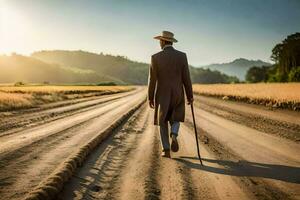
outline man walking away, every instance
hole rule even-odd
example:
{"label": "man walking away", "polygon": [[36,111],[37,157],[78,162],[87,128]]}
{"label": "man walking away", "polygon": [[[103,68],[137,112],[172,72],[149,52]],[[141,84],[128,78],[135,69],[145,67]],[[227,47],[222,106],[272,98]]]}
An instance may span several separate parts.
{"label": "man walking away", "polygon": [[[180,122],[184,122],[185,114],[185,106],[184,89],[186,94],[188,103],[190,105],[193,101],[193,93],[187,58],[186,54],[175,49],[171,46],[178,41],[174,38],[174,34],[168,31],[163,31],[161,35],[153,38],[160,40],[161,51],[151,56],[151,64],[149,72],[148,93],[149,106],[154,109],[154,125],[159,125],[160,129],[161,144],[163,149],[162,156],[170,158],[170,148],[169,135],[172,141],[171,146],[171,150],[176,153],[179,149],[177,138],[179,132]],[[169,125],[170,123],[170,136],[169,133]]]}

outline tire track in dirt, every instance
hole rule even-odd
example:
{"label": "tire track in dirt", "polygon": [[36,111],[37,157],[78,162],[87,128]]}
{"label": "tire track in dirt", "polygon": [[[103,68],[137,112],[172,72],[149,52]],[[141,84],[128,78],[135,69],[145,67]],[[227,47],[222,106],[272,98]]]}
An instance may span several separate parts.
{"label": "tire track in dirt", "polygon": [[[28,188],[34,188],[42,179],[46,177],[65,159],[72,153],[72,151],[77,149],[84,143],[94,136],[97,132],[101,132],[104,128],[110,125],[120,114],[124,113],[129,105],[124,104],[121,100],[120,105],[101,113],[97,116],[82,123],[76,124],[73,126],[58,133],[54,132],[54,134],[31,143],[26,146],[11,152],[11,154],[6,154],[4,159],[0,160],[1,167],[0,172],[0,199],[18,199],[28,192]],[[136,102],[139,102],[141,98],[137,97]],[[136,103],[132,102],[133,106]]]}
{"label": "tire track in dirt", "polygon": [[[95,151],[86,161],[82,168],[77,171],[75,176],[65,185],[64,189],[59,196],[59,199],[90,199],[88,198],[97,199],[114,199],[122,197],[115,196],[126,187],[127,193],[128,194],[134,195],[141,191],[143,191],[144,184],[135,184],[133,189],[130,185],[121,183],[128,180],[127,176],[130,175],[129,180],[133,179],[132,174],[127,174],[127,172],[132,172],[132,170],[127,171],[125,166],[130,167],[127,162],[133,162],[132,159],[137,157],[132,152],[139,148],[140,144],[137,143],[145,138],[144,131],[147,126],[149,112],[144,105],[143,108],[129,118],[128,122],[118,129],[102,144]],[[136,177],[140,179],[140,176]]]}
{"label": "tire track in dirt", "polygon": [[133,91],[118,94],[101,96],[97,98],[94,98],[90,100],[79,101],[78,103],[68,104],[61,107],[47,108],[44,110],[40,109],[35,112],[29,111],[31,112],[26,112],[5,117],[0,120],[0,128],[1,132],[0,137],[8,135],[13,134],[22,130],[34,127],[57,120],[70,116],[80,113],[86,112],[93,109],[104,106],[105,103],[110,102],[110,103],[124,97],[135,94],[143,88],[139,88]]}
{"label": "tire track in dirt", "polygon": [[298,142],[300,141],[300,121],[295,119],[300,118],[300,114],[297,113],[299,112],[278,110],[276,111],[268,110],[264,107],[259,109],[257,105],[251,105],[243,103],[233,103],[218,99],[205,97],[197,95],[195,102],[196,106],[204,110],[213,114],[247,126],[260,131],[278,136]]}
{"label": "tire track in dirt", "polygon": [[139,140],[137,146],[128,156],[128,161],[126,164],[126,166],[120,175],[120,178],[118,183],[119,187],[117,199],[150,199],[154,200],[159,198],[160,192],[159,188],[157,186],[157,178],[156,172],[159,166],[158,155],[158,148],[157,137],[154,130],[150,124],[150,110],[147,105],[146,111],[147,113],[147,117],[144,122],[144,127],[141,138]]}
{"label": "tire track in dirt", "polygon": [[[116,100],[111,101],[113,102],[107,102],[96,108],[70,116],[36,127],[24,130],[11,135],[0,137],[0,155],[3,156],[8,153],[20,148],[28,145],[45,137],[65,130],[82,123],[87,122],[104,114],[113,114],[117,108],[122,107],[126,107],[126,103],[131,96]],[[143,98],[144,93],[140,91],[141,92],[137,93],[135,98],[138,98],[134,101],[140,101],[140,98]],[[134,102],[130,103],[134,105]]]}
{"label": "tire track in dirt", "polygon": [[[10,162],[15,162],[15,159],[17,159],[23,156],[24,156],[25,153],[27,158],[26,160],[22,159],[22,161],[27,161],[32,160],[32,158],[37,156],[30,154],[34,154],[38,155],[50,146],[55,146],[53,145],[57,144],[63,140],[76,136],[76,135],[80,133],[78,131],[86,126],[92,122],[90,121],[96,120],[100,116],[96,116],[92,118],[74,125],[63,130],[46,136],[39,139],[27,145],[3,155],[0,155],[0,159],[5,162],[6,167]],[[110,110],[108,110],[102,113],[100,114],[103,115],[107,114]],[[38,149],[38,151],[35,150]],[[1,167],[1,162],[0,165]]]}
{"label": "tire track in dirt", "polygon": [[[13,193],[17,196],[22,191],[15,191],[14,185],[26,185],[32,188],[39,183],[42,177],[46,177],[57,165],[72,152],[68,149],[72,148],[73,144],[67,145],[69,140],[78,137],[82,130],[101,117],[98,116],[86,122],[78,124],[74,126],[62,131],[48,136],[26,146],[16,150],[8,154],[1,158],[0,167],[0,180],[6,180],[2,182],[13,187],[7,187],[3,188],[5,191],[0,187],[0,194],[4,195]],[[62,153],[56,154],[52,154],[52,150],[49,150],[50,147],[58,149],[67,150]],[[83,139],[81,135],[79,139],[78,138],[76,143],[80,143],[84,141],[89,138],[87,134],[87,138]],[[30,179],[26,179],[26,176],[31,177]],[[32,166],[34,166],[34,171],[32,170]],[[46,161],[49,163],[44,163]]]}

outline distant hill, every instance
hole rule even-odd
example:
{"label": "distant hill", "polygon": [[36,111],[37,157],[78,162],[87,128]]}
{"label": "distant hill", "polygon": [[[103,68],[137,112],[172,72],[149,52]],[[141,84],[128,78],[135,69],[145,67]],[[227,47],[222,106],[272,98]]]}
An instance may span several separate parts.
{"label": "distant hill", "polygon": [[42,51],[33,53],[31,57],[37,58],[45,62],[52,63],[56,63],[63,66],[70,67],[74,67],[86,70],[92,70],[97,74],[101,76],[106,76],[113,77],[121,82],[133,84],[146,84],[147,82],[148,73],[149,65],[145,63],[135,62],[121,56],[116,56],[92,53],[83,51],[70,51],[57,50],[53,51]]}
{"label": "distant hill", "polygon": [[[116,79],[129,84],[147,84],[148,78],[149,64],[139,62],[131,61],[125,57],[119,56],[105,55],[101,53],[99,54],[81,51],[72,51],[56,50],[54,51],[42,51],[33,53],[32,57],[42,60],[49,63],[56,63],[60,65],[69,67],[70,68],[74,67],[85,70],[91,70],[100,75],[105,75]],[[226,75],[217,71],[208,70],[194,67],[190,66],[191,76],[193,82],[198,83],[225,83],[234,82],[238,81],[237,78]]]}
{"label": "distant hill", "polygon": [[[0,83],[13,83],[17,82],[34,83],[40,83],[47,82],[53,84],[89,84],[113,82],[117,84],[147,84],[148,78],[149,64],[132,61],[124,57],[92,53],[81,51],[64,51],[58,50],[56,51],[42,51],[33,53],[31,57],[19,55],[5,56],[0,56]],[[218,71],[207,69],[190,67],[191,78],[194,83],[224,83],[237,82],[238,78],[227,75]]]}
{"label": "distant hill", "polygon": [[0,83],[13,83],[21,81],[27,83],[41,83],[45,82],[56,83],[93,83],[106,82],[117,81],[111,77],[105,76],[101,76],[95,73],[91,70],[85,70],[81,69],[64,67],[57,64],[52,64],[46,63],[40,60],[30,57],[18,55],[14,55],[10,56],[0,56]]}
{"label": "distant hill", "polygon": [[272,64],[259,60],[249,60],[242,58],[240,58],[228,63],[216,64],[212,64],[204,66],[200,66],[203,68],[208,68],[212,70],[217,70],[231,76],[236,76],[241,80],[245,80],[245,76],[249,68],[253,67],[254,66],[260,67],[263,66],[269,66]]}

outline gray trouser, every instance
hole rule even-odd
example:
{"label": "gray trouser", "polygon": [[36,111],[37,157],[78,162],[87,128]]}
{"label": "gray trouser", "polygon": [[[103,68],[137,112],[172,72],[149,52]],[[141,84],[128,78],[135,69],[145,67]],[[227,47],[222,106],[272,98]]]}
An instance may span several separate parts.
{"label": "gray trouser", "polygon": [[[168,122],[166,122],[160,125],[160,132],[161,142],[163,150],[168,150],[170,149],[170,145],[169,138],[170,137],[169,133],[169,129]],[[180,122],[169,122],[171,127],[171,133],[177,136],[178,136],[179,126],[180,128]]]}

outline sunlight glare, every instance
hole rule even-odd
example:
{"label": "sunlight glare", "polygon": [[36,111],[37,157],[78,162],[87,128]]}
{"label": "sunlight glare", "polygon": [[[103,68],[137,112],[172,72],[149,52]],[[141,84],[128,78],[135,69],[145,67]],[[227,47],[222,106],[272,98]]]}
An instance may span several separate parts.
{"label": "sunlight glare", "polygon": [[23,50],[21,49],[25,48],[24,43],[26,37],[29,33],[30,30],[27,22],[24,16],[11,6],[8,5],[1,1],[0,8],[0,53],[3,54],[8,54],[13,52]]}

